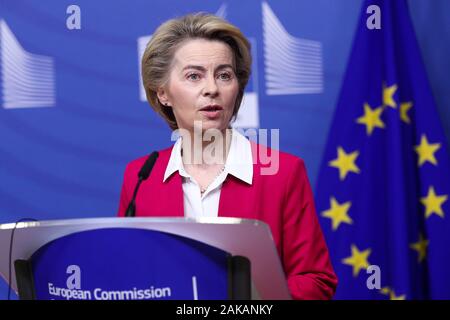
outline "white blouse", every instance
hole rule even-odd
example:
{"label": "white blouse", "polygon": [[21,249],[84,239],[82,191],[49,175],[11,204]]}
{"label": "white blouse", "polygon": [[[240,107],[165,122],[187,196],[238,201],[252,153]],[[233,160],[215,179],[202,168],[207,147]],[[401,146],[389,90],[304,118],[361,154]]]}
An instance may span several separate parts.
{"label": "white blouse", "polygon": [[200,217],[217,217],[219,204],[221,187],[228,174],[230,174],[243,181],[251,185],[253,176],[253,165],[251,145],[249,140],[235,129],[233,129],[231,143],[224,170],[217,176],[202,195],[200,189],[200,185],[185,170],[183,164],[181,155],[182,137],[179,137],[174,146],[164,175],[163,182],[177,170],[182,177],[182,184],[184,199],[184,216],[193,218]]}

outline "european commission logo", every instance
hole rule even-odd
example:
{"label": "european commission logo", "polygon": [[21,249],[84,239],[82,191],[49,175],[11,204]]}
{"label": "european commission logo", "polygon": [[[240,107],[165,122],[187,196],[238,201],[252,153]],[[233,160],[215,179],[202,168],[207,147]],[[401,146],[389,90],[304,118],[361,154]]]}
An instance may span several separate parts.
{"label": "european commission logo", "polygon": [[9,109],[26,108],[47,107],[51,107],[55,106],[55,90],[54,67],[54,61],[52,57],[34,54],[27,52],[21,45],[13,33],[4,20],[0,20],[0,67],[1,97],[0,104],[2,108]]}
{"label": "european commission logo", "polygon": [[320,42],[293,37],[286,31],[281,22],[266,2],[262,2],[263,27],[264,53],[266,88],[266,95],[283,95],[298,94],[321,93],[323,90],[322,47]]}

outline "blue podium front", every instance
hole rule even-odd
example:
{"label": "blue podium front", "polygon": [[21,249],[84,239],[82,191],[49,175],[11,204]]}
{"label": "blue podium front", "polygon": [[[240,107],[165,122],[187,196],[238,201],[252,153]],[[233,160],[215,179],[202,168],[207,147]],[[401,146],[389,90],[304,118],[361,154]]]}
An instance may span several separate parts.
{"label": "blue podium front", "polygon": [[36,299],[45,299],[122,300],[137,300],[170,299],[185,300],[230,299],[230,256],[227,252],[194,240],[163,232],[131,228],[108,228],[74,233],[57,239],[46,244],[37,250],[30,259]]}

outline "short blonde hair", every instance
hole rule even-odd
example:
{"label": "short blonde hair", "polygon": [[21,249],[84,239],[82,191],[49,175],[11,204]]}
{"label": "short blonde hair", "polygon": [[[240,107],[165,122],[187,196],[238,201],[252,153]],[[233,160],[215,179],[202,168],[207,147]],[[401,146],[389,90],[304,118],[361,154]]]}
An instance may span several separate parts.
{"label": "short blonde hair", "polygon": [[238,112],[250,74],[252,61],[251,54],[251,46],[247,39],[237,27],[214,15],[203,13],[197,13],[184,16],[180,18],[170,20],[162,24],[155,32],[147,45],[142,58],[142,78],[148,102],[157,113],[161,115],[173,130],[178,128],[174,114],[171,108],[166,107],[162,105],[157,96],[158,88],[164,86],[168,80],[174,54],[177,48],[186,40],[199,38],[223,42],[229,45],[234,54],[235,70],[239,85],[239,90],[231,119],[234,120]]}

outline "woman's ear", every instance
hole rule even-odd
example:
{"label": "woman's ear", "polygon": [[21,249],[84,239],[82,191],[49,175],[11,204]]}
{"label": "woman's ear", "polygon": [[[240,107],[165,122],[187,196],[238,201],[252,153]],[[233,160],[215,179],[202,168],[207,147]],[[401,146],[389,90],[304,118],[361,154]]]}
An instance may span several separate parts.
{"label": "woman's ear", "polygon": [[167,91],[163,88],[165,87],[159,87],[157,91],[157,96],[161,104],[165,106],[170,106],[169,97],[168,99]]}

